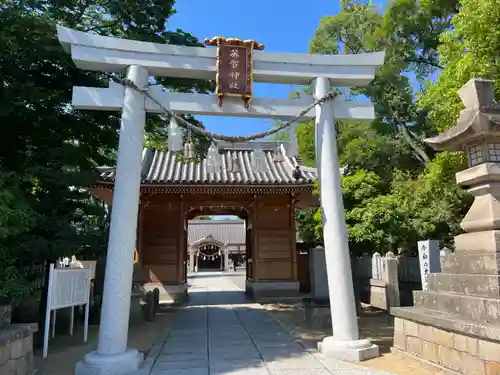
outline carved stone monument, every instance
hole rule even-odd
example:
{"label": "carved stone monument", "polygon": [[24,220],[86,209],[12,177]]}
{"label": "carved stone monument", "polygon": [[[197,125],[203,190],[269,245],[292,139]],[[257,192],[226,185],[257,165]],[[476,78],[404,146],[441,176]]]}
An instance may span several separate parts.
{"label": "carved stone monument", "polygon": [[466,232],[455,237],[455,252],[445,256],[442,262],[442,273],[430,273],[428,277],[428,290],[414,292],[414,307],[391,309],[395,319],[394,347],[458,373],[485,375],[500,374],[500,153],[500,104],[494,101],[493,81],[481,79],[472,79],[457,92],[465,106],[455,127],[425,141],[436,150],[466,151],[469,168],[456,174],[457,183],[467,187],[475,200],[460,226]]}

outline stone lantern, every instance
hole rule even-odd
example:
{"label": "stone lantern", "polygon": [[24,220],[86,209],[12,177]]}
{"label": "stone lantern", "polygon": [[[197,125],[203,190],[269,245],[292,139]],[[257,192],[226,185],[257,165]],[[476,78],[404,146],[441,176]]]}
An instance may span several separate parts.
{"label": "stone lantern", "polygon": [[[426,139],[425,142],[438,151],[449,151],[460,150],[466,153],[469,168],[456,174],[456,179],[458,184],[469,188],[469,192],[475,197],[474,202],[461,224],[462,229],[468,233],[500,230],[500,104],[494,101],[493,81],[475,78],[471,80],[458,91],[460,97],[466,108],[461,111],[457,124],[452,128],[432,138]],[[477,234],[471,235],[466,234],[456,237],[456,243],[457,249],[495,251],[500,248],[500,239],[495,239],[500,233],[491,232],[482,234],[480,242]]]}
{"label": "stone lantern", "polygon": [[391,308],[391,314],[395,316],[394,348],[433,363],[448,370],[465,375],[474,374],[500,374],[500,160],[500,104],[494,101],[493,81],[481,79],[472,79],[457,92],[465,106],[454,127],[432,138],[424,141],[438,151],[465,151],[469,168],[456,174],[456,180],[459,185],[465,186],[474,197],[474,202],[460,225],[465,232],[455,237],[455,251],[441,258],[441,272],[428,274],[428,290],[413,291],[413,307],[401,307]]}

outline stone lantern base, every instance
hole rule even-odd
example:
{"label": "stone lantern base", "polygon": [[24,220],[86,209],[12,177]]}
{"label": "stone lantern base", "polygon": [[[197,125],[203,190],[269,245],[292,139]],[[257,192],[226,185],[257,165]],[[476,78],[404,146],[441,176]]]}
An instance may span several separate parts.
{"label": "stone lantern base", "polygon": [[[394,308],[390,311],[395,317],[394,347],[411,355],[450,370],[466,375],[472,374],[485,375],[500,375],[500,230],[496,229],[498,211],[493,209],[497,204],[497,200],[491,192],[496,184],[492,180],[483,186],[481,195],[476,193],[476,200],[462,223],[462,227],[474,228],[479,231],[459,235],[455,239],[455,252],[446,256],[442,261],[442,272],[428,274],[428,291],[414,291],[414,307]],[[493,229],[481,230],[485,226]]]}
{"label": "stone lantern base", "polygon": [[476,251],[465,251],[461,246],[467,243],[473,243],[472,249],[491,249],[492,239],[497,238],[499,231],[485,231],[456,236],[456,252],[447,256],[442,261],[442,272],[428,274],[428,291],[414,291],[414,307],[394,308],[390,311],[395,317],[394,348],[447,369],[466,375],[474,374],[483,375],[500,375],[500,252]]}
{"label": "stone lantern base", "polygon": [[[395,317],[394,348],[447,369],[466,375],[474,374],[483,375],[500,375],[500,247],[498,241],[500,231],[492,230],[461,235],[456,237],[456,251],[442,259],[442,272],[428,274],[428,291],[414,291],[414,307],[392,308],[391,312]],[[471,250],[465,250],[466,245]]]}

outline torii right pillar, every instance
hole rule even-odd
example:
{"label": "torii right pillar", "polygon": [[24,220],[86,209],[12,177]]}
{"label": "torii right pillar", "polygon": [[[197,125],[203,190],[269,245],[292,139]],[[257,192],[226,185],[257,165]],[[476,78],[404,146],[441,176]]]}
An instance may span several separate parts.
{"label": "torii right pillar", "polygon": [[442,259],[442,273],[428,273],[428,290],[414,292],[414,307],[394,308],[390,311],[395,317],[394,348],[449,370],[466,375],[500,375],[500,135],[500,104],[494,101],[493,81],[473,78],[457,92],[465,107],[454,127],[432,138],[425,140],[430,146],[439,151],[465,151],[468,161],[469,168],[456,174],[457,183],[468,187],[468,191],[474,196],[474,202],[460,225],[465,232],[455,237],[455,252]]}
{"label": "torii right pillar", "polygon": [[[332,328],[332,336],[327,337],[318,345],[318,349],[327,356],[343,360],[360,361],[379,356],[379,348],[368,340],[360,340],[359,335],[350,257],[344,211],[336,137],[334,106],[332,101],[327,101],[316,106],[316,157],[319,174],[319,185],[322,214],[324,239]],[[317,78],[312,83],[313,93],[316,98],[320,98],[331,92],[331,85],[329,80],[325,78]]]}

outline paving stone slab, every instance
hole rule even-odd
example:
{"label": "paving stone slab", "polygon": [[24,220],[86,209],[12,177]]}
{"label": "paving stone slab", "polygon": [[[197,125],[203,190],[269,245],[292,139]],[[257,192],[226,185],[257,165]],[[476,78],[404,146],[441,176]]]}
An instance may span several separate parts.
{"label": "paving stone slab", "polygon": [[161,354],[157,357],[156,362],[167,362],[188,361],[192,361],[208,359],[208,352],[203,353],[203,352],[199,353],[191,353],[169,354]]}
{"label": "paving stone slab", "polygon": [[295,356],[300,356],[304,354],[304,349],[299,347],[270,347],[272,348],[266,347],[268,348],[261,348],[258,350],[260,354],[264,361],[269,361],[277,359],[294,357]]}
{"label": "paving stone slab", "polygon": [[251,368],[242,368],[240,369],[234,369],[226,370],[228,369],[214,370],[210,370],[210,375],[269,375],[268,369],[264,368],[257,368],[259,369]]}
{"label": "paving stone slab", "polygon": [[261,340],[253,340],[254,344],[259,348],[274,347],[284,347],[291,346],[295,342],[291,339],[287,340],[283,339],[275,338],[277,339]]}
{"label": "paving stone slab", "polygon": [[184,341],[198,341],[202,340],[208,336],[208,330],[207,332],[195,334],[191,334],[179,335],[174,333],[174,334],[170,333],[167,337],[167,340],[171,342],[173,341],[177,342]]}
{"label": "paving stone slab", "polygon": [[168,341],[163,344],[162,349],[169,350],[167,349],[180,348],[193,348],[195,349],[208,348],[208,342],[205,338],[205,340],[196,342],[178,342],[174,341],[170,342]]}
{"label": "paving stone slab", "polygon": [[256,359],[260,360],[261,356],[255,347],[241,346],[243,347],[235,347],[230,349],[224,348],[224,350],[210,350],[209,352],[210,362],[217,362],[221,360],[246,359]]}
{"label": "paving stone slab", "polygon": [[280,339],[289,340],[293,340],[293,339],[288,333],[281,331],[274,331],[270,330],[272,331],[260,332],[249,332],[249,336],[254,340],[267,340],[272,339],[276,341],[276,340]]}
{"label": "paving stone slab", "polygon": [[155,362],[154,367],[153,365],[153,370],[159,370],[157,369],[166,370],[182,369],[205,368],[209,368],[209,363],[207,358],[203,360],[178,361],[170,362]]}
{"label": "paving stone slab", "polygon": [[171,330],[169,333],[169,337],[179,338],[188,337],[194,337],[205,336],[209,333],[208,329],[198,329],[194,330]]}
{"label": "paving stone slab", "polygon": [[161,351],[160,349],[160,354],[188,354],[186,353],[199,354],[208,353],[208,347],[207,345],[203,346],[177,346],[171,345],[173,346],[162,347]]}
{"label": "paving stone slab", "polygon": [[190,300],[188,305],[175,311],[169,321],[170,334],[165,341],[151,370],[150,375],[326,375],[392,375],[326,357],[316,351],[310,353],[295,341],[281,326],[276,323],[260,305],[248,302],[245,296],[235,294],[239,290],[231,280],[222,274],[218,277],[190,278]]}
{"label": "paving stone slab", "polygon": [[258,371],[259,370],[263,370],[267,371],[266,367],[264,363],[261,359],[255,359],[250,358],[246,359],[222,360],[218,362],[210,362],[210,374],[219,373],[232,373],[238,370],[240,371],[245,370],[249,371],[252,370]]}
{"label": "paving stone slab", "polygon": [[211,339],[216,338],[220,338],[237,337],[235,338],[244,337],[248,337],[248,333],[245,330],[241,329],[237,329],[230,331],[214,330],[209,332],[208,335]]}
{"label": "paving stone slab", "polygon": [[209,346],[212,347],[231,347],[244,346],[253,345],[253,341],[248,338],[246,339],[226,340],[222,339],[210,340],[209,342]]}
{"label": "paving stone slab", "polygon": [[210,375],[208,367],[206,368],[199,368],[177,369],[168,369],[164,370],[160,369],[155,369],[149,374],[152,375]]}
{"label": "paving stone slab", "polygon": [[290,369],[320,369],[324,368],[320,362],[316,360],[311,356],[302,355],[288,358],[283,358],[269,361],[265,361],[265,364],[269,370]]}
{"label": "paving stone slab", "polygon": [[[270,375],[332,375],[332,373],[325,369],[317,368],[315,369],[282,369],[268,370]],[[336,372],[335,375],[339,375]]]}
{"label": "paving stone slab", "polygon": [[283,348],[281,349],[298,350],[305,350],[300,344],[295,341],[291,340],[292,341],[270,342],[254,342],[255,345],[259,351],[262,349],[268,349],[266,348],[273,349],[278,349]]}

